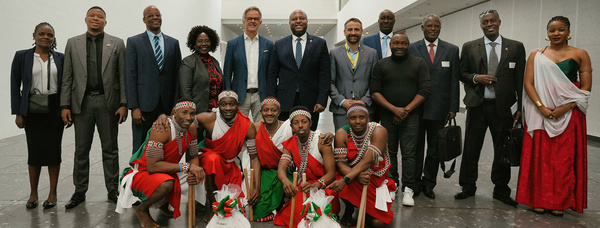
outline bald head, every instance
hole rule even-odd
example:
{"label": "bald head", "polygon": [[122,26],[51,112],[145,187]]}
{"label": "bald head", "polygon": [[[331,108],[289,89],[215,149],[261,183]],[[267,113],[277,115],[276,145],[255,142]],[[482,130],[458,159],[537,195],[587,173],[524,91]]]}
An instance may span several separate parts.
{"label": "bald head", "polygon": [[306,13],[303,11],[298,9],[292,12],[289,17],[289,22],[292,33],[295,36],[299,37],[305,34],[307,29],[307,24],[308,22]]}
{"label": "bald head", "polygon": [[393,30],[393,29],[395,22],[395,16],[393,12],[387,9],[381,12],[379,16],[378,22],[379,26],[381,32],[385,34],[390,34]]}
{"label": "bald head", "polygon": [[147,30],[155,34],[156,34],[160,33],[161,29],[162,21],[162,16],[158,8],[153,5],[149,5],[151,6],[146,7],[143,12],[143,21],[146,25]]}

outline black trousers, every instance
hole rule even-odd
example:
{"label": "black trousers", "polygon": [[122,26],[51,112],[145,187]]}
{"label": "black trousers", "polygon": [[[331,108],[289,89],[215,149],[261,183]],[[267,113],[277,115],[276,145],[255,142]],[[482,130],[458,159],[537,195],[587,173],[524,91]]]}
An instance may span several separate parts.
{"label": "black trousers", "polygon": [[495,186],[493,194],[498,197],[510,196],[511,190],[508,186],[511,175],[511,171],[510,166],[500,161],[499,151],[495,149],[500,142],[502,131],[511,128],[513,121],[512,117],[502,117],[497,114],[495,101],[485,101],[477,107],[468,107],[467,112],[464,148],[463,152],[459,178],[459,183],[463,188],[463,190],[476,190],[476,182],[478,178],[478,166],[482,147],[488,126],[492,135],[494,147],[494,156],[491,173],[491,179]]}
{"label": "black trousers", "polygon": [[[316,112],[311,112],[314,110],[314,106],[312,107],[305,107],[310,111],[312,124],[311,126],[311,130],[315,131],[317,128],[319,120],[319,117],[320,113]],[[290,114],[290,111],[282,111],[280,114],[278,119],[284,121],[288,119]],[[302,105],[299,98],[299,94],[297,91],[296,93],[293,106],[297,106]]]}
{"label": "black trousers", "polygon": [[[432,188],[436,186],[437,175],[440,165],[437,153],[437,149],[438,131],[444,127],[447,121],[421,119],[419,126],[419,130],[418,134],[415,172],[417,187],[426,186]],[[427,144],[427,152],[425,156],[425,144]],[[421,174],[423,175],[421,179]]]}
{"label": "black trousers", "polygon": [[171,111],[171,106],[168,110],[163,107],[161,99],[159,101],[156,108],[149,112],[143,112],[142,110],[142,115],[145,120],[140,124],[135,124],[132,119],[132,154],[138,151],[139,147],[143,144],[146,139],[147,133],[152,127],[152,125],[157,118],[162,114],[169,116]]}

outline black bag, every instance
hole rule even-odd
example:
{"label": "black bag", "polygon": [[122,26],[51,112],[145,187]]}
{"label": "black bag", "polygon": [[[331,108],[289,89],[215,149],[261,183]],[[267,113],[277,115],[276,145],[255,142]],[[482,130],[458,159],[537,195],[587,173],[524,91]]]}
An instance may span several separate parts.
{"label": "black bag", "polygon": [[524,129],[521,123],[518,122],[514,124],[513,128],[505,130],[502,135],[501,141],[500,148],[501,161],[511,166],[520,166],[520,161],[522,149],[522,144],[524,133]]}
{"label": "black bag", "polygon": [[[43,94],[37,89],[38,88],[34,89],[33,93],[29,94],[28,106],[28,110],[26,110],[30,113],[49,113],[49,95],[47,94]],[[50,90],[50,82],[51,66],[52,60],[51,62],[51,57],[49,57],[47,65],[47,89]]]}
{"label": "black bag", "polygon": [[[456,119],[448,120],[448,125],[438,131],[437,148],[437,153],[440,163],[442,170],[444,173],[444,178],[450,178],[455,171],[456,159],[462,152],[462,134],[461,127],[456,125]],[[445,173],[445,166],[444,162],[452,160],[454,159],[450,169]],[[451,124],[453,120],[453,125]]]}

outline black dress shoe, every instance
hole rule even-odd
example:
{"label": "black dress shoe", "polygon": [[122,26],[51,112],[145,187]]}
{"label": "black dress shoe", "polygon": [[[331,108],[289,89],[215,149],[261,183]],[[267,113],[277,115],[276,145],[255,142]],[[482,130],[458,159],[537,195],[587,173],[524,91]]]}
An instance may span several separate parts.
{"label": "black dress shoe", "polygon": [[49,209],[54,207],[55,205],[56,207],[56,202],[51,202],[46,200],[45,202],[44,200],[43,207],[45,209]]}
{"label": "black dress shoe", "polygon": [[37,207],[38,206],[38,202],[36,199],[35,201],[29,202],[26,203],[26,208],[28,209],[32,209]]}
{"label": "black dress shoe", "polygon": [[513,199],[509,196],[499,197],[500,196],[495,196],[492,198],[499,200],[505,204],[509,205],[510,206],[517,207],[518,203]]}
{"label": "black dress shoe", "polygon": [[428,198],[433,199],[435,199],[435,193],[434,193],[432,188],[425,186],[423,186],[421,190],[422,194]]}
{"label": "black dress shoe", "polygon": [[467,198],[475,195],[475,190],[464,190],[459,193],[455,195],[455,199],[462,200],[460,199],[465,199]]}
{"label": "black dress shoe", "polygon": [[118,200],[118,194],[110,194],[108,197],[108,199],[109,201],[114,203],[116,204]]}
{"label": "black dress shoe", "polygon": [[74,194],[69,201],[65,206],[66,209],[71,209],[77,206],[83,202],[85,201],[85,195]]}

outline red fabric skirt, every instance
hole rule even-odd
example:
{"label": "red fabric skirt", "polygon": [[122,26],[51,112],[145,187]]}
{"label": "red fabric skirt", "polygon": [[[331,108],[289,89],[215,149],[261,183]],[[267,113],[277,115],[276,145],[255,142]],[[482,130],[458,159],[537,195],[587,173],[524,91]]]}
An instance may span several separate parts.
{"label": "red fabric skirt", "polygon": [[535,130],[533,137],[528,134],[526,128],[523,142],[521,164],[516,198],[517,202],[536,208],[542,208],[552,210],[559,210],[572,209],[577,212],[583,213],[583,209],[587,208],[587,151],[586,116],[576,107],[572,113],[568,126],[562,134],[551,139],[544,130]]}

